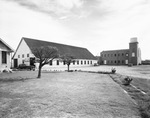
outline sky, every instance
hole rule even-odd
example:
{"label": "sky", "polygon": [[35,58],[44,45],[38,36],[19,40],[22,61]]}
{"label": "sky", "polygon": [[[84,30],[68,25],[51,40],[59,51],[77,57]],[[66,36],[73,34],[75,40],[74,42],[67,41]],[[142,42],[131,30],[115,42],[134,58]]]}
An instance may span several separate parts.
{"label": "sky", "polygon": [[70,45],[87,48],[94,56],[99,56],[101,51],[105,50],[128,49],[129,47],[130,38],[134,37],[138,37],[139,46],[141,49],[142,56],[142,60],[150,59],[150,53],[149,55],[150,45],[150,0],[0,0],[0,38],[2,39],[15,50],[17,47],[22,37],[24,37],[42,40]]}

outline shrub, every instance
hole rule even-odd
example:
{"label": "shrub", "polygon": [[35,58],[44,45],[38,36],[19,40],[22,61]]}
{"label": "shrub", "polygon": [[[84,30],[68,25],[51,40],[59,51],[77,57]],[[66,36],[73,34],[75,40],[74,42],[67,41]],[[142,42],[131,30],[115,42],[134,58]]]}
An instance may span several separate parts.
{"label": "shrub", "polygon": [[116,70],[115,68],[112,68],[111,71],[113,74],[117,71]]}
{"label": "shrub", "polygon": [[133,79],[127,76],[128,77],[124,78],[123,84],[126,85],[130,85],[130,84]]}

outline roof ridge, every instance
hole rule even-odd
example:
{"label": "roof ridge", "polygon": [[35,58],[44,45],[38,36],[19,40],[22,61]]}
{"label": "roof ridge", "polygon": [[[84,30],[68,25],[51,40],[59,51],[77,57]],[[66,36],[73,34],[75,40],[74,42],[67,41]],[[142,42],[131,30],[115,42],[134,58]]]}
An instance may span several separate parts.
{"label": "roof ridge", "polygon": [[14,52],[14,51],[5,41],[0,38],[0,40],[3,44],[7,46],[8,49],[9,47],[10,51]]}
{"label": "roof ridge", "polygon": [[24,39],[30,40],[34,40],[44,42],[53,43],[54,44],[67,46],[72,47],[79,48],[86,49],[88,48],[85,48],[77,46],[70,45],[68,44],[69,45],[65,44],[59,43],[47,41],[45,40],[33,39],[33,38],[21,37]]}
{"label": "roof ridge", "polygon": [[[76,58],[81,59],[91,59],[95,60],[95,56],[86,48],[74,46],[63,44],[53,42],[40,40],[36,39],[29,38],[23,37],[22,38],[18,46],[16,51],[17,51],[19,47],[23,40],[24,40],[24,41],[30,49],[33,47],[48,46],[50,46],[58,48],[60,56],[61,55],[62,55],[66,53],[73,54]],[[14,56],[16,53],[15,51],[15,53]]]}

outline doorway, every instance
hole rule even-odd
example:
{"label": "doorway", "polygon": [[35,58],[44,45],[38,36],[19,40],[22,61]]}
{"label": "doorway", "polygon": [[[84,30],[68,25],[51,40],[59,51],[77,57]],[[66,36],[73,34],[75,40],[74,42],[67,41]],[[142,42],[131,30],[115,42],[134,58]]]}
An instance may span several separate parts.
{"label": "doorway", "polygon": [[14,59],[14,68],[17,68],[18,66],[18,59]]}

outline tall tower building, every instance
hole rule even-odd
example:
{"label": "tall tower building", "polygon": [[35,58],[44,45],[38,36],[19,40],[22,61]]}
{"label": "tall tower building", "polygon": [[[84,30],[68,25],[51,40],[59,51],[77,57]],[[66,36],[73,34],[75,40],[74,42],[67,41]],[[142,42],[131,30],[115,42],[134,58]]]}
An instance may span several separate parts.
{"label": "tall tower building", "polygon": [[133,64],[134,65],[138,65],[139,64],[138,60],[139,54],[138,50],[139,51],[137,38],[135,37],[130,39],[129,48],[129,63]]}

